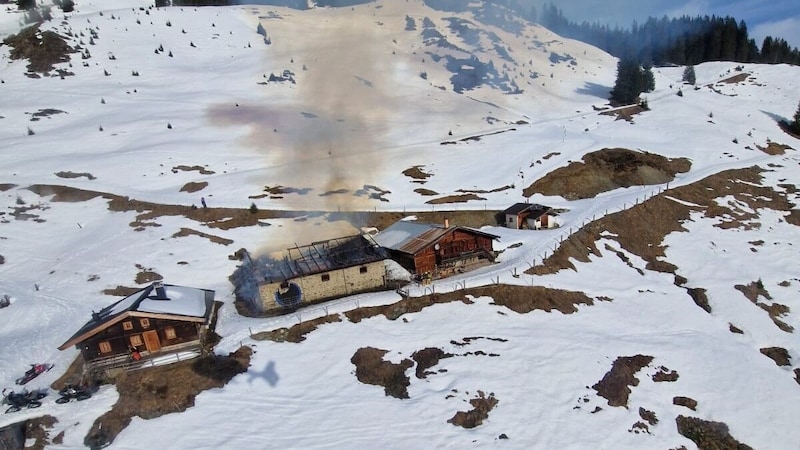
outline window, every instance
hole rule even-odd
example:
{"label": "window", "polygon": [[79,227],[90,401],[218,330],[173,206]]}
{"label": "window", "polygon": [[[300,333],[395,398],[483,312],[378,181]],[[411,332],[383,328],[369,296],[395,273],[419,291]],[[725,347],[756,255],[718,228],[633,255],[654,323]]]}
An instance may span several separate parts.
{"label": "window", "polygon": [[366,266],[363,266],[359,268],[359,272],[362,274],[367,273],[368,270]]}
{"label": "window", "polygon": [[142,328],[146,328],[145,329],[150,327],[150,324],[149,319],[145,318],[141,318],[143,319],[140,319],[140,324]]}
{"label": "window", "polygon": [[99,343],[99,349],[101,353],[110,353],[112,350],[110,343],[111,342],[106,341],[104,341]]}
{"label": "window", "polygon": [[330,280],[330,275],[328,274],[322,274],[321,276],[321,280],[324,282],[326,282]]}
{"label": "window", "polygon": [[142,346],[144,344],[143,343],[141,335],[134,335],[130,337],[130,342],[131,346],[136,347]]}
{"label": "window", "polygon": [[176,333],[175,328],[170,326],[171,327],[166,327],[164,330],[166,340],[167,339],[175,339],[176,337]]}
{"label": "window", "polygon": [[125,321],[127,322],[123,322],[123,330],[131,330],[133,329],[133,325],[132,321]]}

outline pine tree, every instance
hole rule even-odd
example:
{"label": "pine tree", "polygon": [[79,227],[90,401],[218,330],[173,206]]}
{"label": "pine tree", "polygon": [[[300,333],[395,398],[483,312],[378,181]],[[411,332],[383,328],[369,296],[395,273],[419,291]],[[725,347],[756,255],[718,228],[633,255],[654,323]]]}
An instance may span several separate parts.
{"label": "pine tree", "polygon": [[696,76],[694,66],[691,65],[686,67],[683,73],[683,82],[686,83],[693,85],[696,84]]}
{"label": "pine tree", "polygon": [[791,130],[796,134],[800,134],[800,104],[799,102],[797,110],[794,115],[794,119],[792,124],[790,126]]}
{"label": "pine tree", "polygon": [[36,7],[36,1],[34,0],[16,0],[16,3],[18,10],[30,10]]}
{"label": "pine tree", "polygon": [[614,88],[611,93],[611,100],[620,104],[629,104],[636,103],[639,96],[644,90],[644,82],[641,68],[638,62],[630,58],[625,58],[618,61],[617,72],[617,77]]}
{"label": "pine tree", "polygon": [[646,65],[640,72],[642,77],[643,87],[643,92],[651,92],[655,90],[655,80],[654,75],[652,71],[652,67],[650,65]]}

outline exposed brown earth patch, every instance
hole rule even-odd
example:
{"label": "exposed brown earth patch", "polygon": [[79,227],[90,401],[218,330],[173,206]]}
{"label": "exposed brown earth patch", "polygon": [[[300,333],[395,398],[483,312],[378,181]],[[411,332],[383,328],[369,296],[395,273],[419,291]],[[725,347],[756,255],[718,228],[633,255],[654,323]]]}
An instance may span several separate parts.
{"label": "exposed brown earth patch", "polygon": [[51,202],[77,202],[86,201],[99,197],[109,200],[109,210],[122,212],[135,211],[139,213],[131,226],[135,228],[150,220],[165,216],[182,216],[212,228],[229,229],[259,225],[261,220],[284,218],[325,217],[329,222],[345,220],[357,227],[372,226],[383,229],[412,213],[422,222],[442,223],[447,217],[452,224],[471,227],[478,227],[497,224],[496,215],[498,211],[491,210],[469,211],[462,210],[458,211],[388,212],[371,212],[367,211],[339,212],[264,210],[252,211],[248,208],[197,208],[191,205],[168,205],[136,200],[113,194],[56,185],[32,185],[27,189],[41,196],[53,196]]}
{"label": "exposed brown earth patch", "polygon": [[90,180],[94,180],[97,178],[90,173],[86,172],[77,173],[69,171],[61,171],[54,174],[60,178],[65,178],[70,179],[84,177]]}
{"label": "exposed brown earth patch", "polygon": [[599,113],[600,115],[615,116],[617,117],[617,120],[625,120],[629,122],[633,122],[633,117],[645,111],[639,104],[625,107],[613,109],[614,110],[603,111]]}
{"label": "exposed brown earth patch", "polygon": [[179,171],[196,171],[204,175],[208,175],[215,174],[215,172],[204,167],[199,165],[188,166],[186,165],[179,165],[175,166],[171,169],[173,173],[177,173]]}
{"label": "exposed brown earth patch", "polygon": [[491,297],[496,305],[500,305],[519,313],[526,313],[536,310],[551,311],[556,310],[566,314],[577,312],[577,305],[592,305],[594,300],[580,292],[569,291],[538,286],[531,287],[510,285],[492,285],[475,288],[470,288],[454,292],[447,293],[405,298],[393,304],[380,306],[358,308],[344,313],[351,322],[358,322],[364,319],[382,315],[391,320],[396,320],[405,314],[416,313],[429,306],[436,304],[460,301],[466,304],[472,303],[469,297]]}
{"label": "exposed brown earth patch", "polygon": [[209,182],[189,182],[184,185],[180,188],[179,192],[184,192],[193,193],[202,190],[208,186]]}
{"label": "exposed brown earth patch", "polygon": [[59,422],[56,418],[50,415],[43,415],[45,416],[36,417],[15,425],[20,428],[19,435],[24,442],[17,448],[15,443],[8,439],[11,436],[0,436],[0,446],[9,445],[8,449],[18,448],[21,450],[24,444],[24,450],[43,450],[49,445],[58,444],[56,437],[51,438],[50,431],[54,425]]}
{"label": "exposed brown earth patch", "polygon": [[[589,255],[602,255],[595,243],[603,236],[613,235],[623,249],[644,259],[649,270],[675,274],[677,267],[663,259],[665,248],[662,243],[665,236],[672,232],[685,231],[681,223],[689,220],[691,212],[700,212],[707,218],[720,218],[722,222],[715,225],[722,228],[730,228],[736,226],[747,227],[743,220],[755,215],[732,217],[736,213],[730,206],[717,204],[715,198],[731,195],[755,211],[761,208],[790,212],[794,206],[783,193],[775,191],[770,187],[760,185],[762,168],[754,167],[749,168],[724,171],[692,184],[671,189],[617,213],[611,213],[589,223],[565,239],[554,253],[547,255],[543,263],[527,270],[527,274],[550,274],[565,269],[576,269],[571,261],[590,262]],[[676,284],[683,284],[686,280],[676,276]],[[638,225],[645,223],[646,227]]]}
{"label": "exposed brown earth patch", "polygon": [[795,368],[794,370],[795,380],[799,385],[800,383],[800,368]]}
{"label": "exposed brown earth patch", "polygon": [[27,68],[29,72],[45,73],[53,70],[55,64],[66,62],[70,61],[70,54],[76,52],[66,41],[62,36],[52,31],[41,31],[38,24],[21,30],[18,34],[9,36],[2,42],[10,47],[10,56],[11,60],[25,59],[29,62]]}
{"label": "exposed brown earth patch", "polygon": [[426,179],[434,175],[423,170],[422,169],[426,166],[422,165],[417,165],[403,171],[402,174],[415,180],[428,180]]}
{"label": "exposed brown earth patch", "polygon": [[729,331],[736,334],[744,334],[743,330],[729,323]]}
{"label": "exposed brown earth patch", "polygon": [[473,409],[466,411],[458,411],[452,418],[448,420],[448,423],[468,429],[474,428],[482,424],[488,417],[490,411],[500,402],[491,392],[487,397],[482,391],[478,391],[478,396],[470,400]]}
{"label": "exposed brown earth patch", "polygon": [[627,407],[628,403],[628,399],[631,392],[630,386],[637,386],[640,382],[635,376],[637,372],[652,362],[653,356],[638,355],[627,357],[618,357],[614,362],[611,369],[599,382],[591,387],[597,391],[598,395],[608,400],[609,406],[622,406]]}
{"label": "exposed brown earth patch", "polygon": [[507,185],[489,190],[484,190],[476,189],[472,190],[466,189],[457,189],[456,192],[465,193],[481,194],[501,192],[507,190],[514,188],[510,185]]}
{"label": "exposed brown earth patch", "polygon": [[85,445],[92,447],[103,447],[112,442],[119,432],[129,425],[133,416],[137,416],[147,420],[171,413],[184,411],[194,405],[195,397],[205,390],[222,387],[236,375],[247,371],[252,353],[250,347],[242,347],[228,356],[208,355],[189,361],[150,368],[145,370],[124,373],[117,378],[114,383],[119,394],[119,398],[110,411],[97,418],[84,440]]}
{"label": "exposed brown earth patch", "polygon": [[173,238],[189,236],[198,236],[210,240],[211,242],[227,246],[233,243],[233,240],[205,233],[191,229],[182,227],[179,232],[172,235]]}
{"label": "exposed brown earth patch", "polygon": [[435,191],[429,189],[421,188],[416,188],[418,189],[414,189],[414,192],[424,196],[432,196],[439,195],[439,193]]}
{"label": "exposed brown earth patch", "polygon": [[761,348],[760,352],[771,359],[779,366],[791,366],[791,360],[789,352],[785,348],[779,347],[767,347],[765,348]]}
{"label": "exposed brown earth patch", "polygon": [[676,419],[677,428],[679,433],[685,437],[691,440],[697,445],[699,449],[721,449],[752,450],[751,447],[738,441],[730,435],[728,426],[724,423],[719,422],[707,421],[693,417],[688,417],[680,415]]}
{"label": "exposed brown earth patch", "polygon": [[0,183],[0,192],[4,192],[16,187],[18,186],[16,184],[6,183]]}
{"label": "exposed brown earth patch", "polygon": [[270,340],[276,342],[283,342],[298,343],[303,341],[307,338],[305,336],[316,329],[320,325],[327,323],[341,322],[341,317],[337,314],[332,314],[315,319],[301,322],[289,328],[281,328],[266,332],[256,333],[250,337],[256,340]]}
{"label": "exposed brown earth patch", "polygon": [[361,383],[380,386],[384,387],[385,395],[401,399],[405,399],[409,398],[407,389],[410,384],[409,378],[405,375],[405,371],[415,364],[409,359],[404,359],[398,364],[383,360],[383,356],[389,351],[370,347],[365,347],[357,350],[350,360],[356,367],[355,375]]}
{"label": "exposed brown earth patch", "polygon": [[677,406],[682,406],[695,411],[698,404],[698,402],[692,398],[680,396],[673,397],[673,404]]}
{"label": "exposed brown earth patch", "polygon": [[146,268],[140,265],[141,264],[136,264],[136,266],[139,270],[135,278],[135,282],[138,284],[150,283],[154,281],[162,280],[163,276],[154,271],[152,268]]}
{"label": "exposed brown earth patch", "polygon": [[748,73],[742,73],[738,74],[722,80],[718,83],[735,84],[746,81],[749,78],[750,74]]}
{"label": "exposed brown earth patch", "polygon": [[661,366],[655,374],[653,374],[652,379],[655,382],[674,382],[678,380],[679,376],[678,371],[668,369],[667,367]]}
{"label": "exposed brown earth patch", "polygon": [[706,293],[706,289],[702,288],[686,288],[687,292],[692,299],[696,305],[705,311],[710,314],[712,310],[707,297]]}
{"label": "exposed brown earth patch", "polygon": [[428,204],[436,204],[459,203],[465,203],[471,201],[486,200],[486,199],[475,194],[469,193],[471,194],[466,194],[452,195],[435,199],[429,200],[424,203]]}
{"label": "exposed brown earth patch", "polygon": [[416,370],[415,374],[418,379],[423,379],[430,375],[437,373],[427,370],[437,365],[441,359],[449,358],[455,355],[443,351],[442,349],[436,348],[426,348],[412,353],[412,358],[416,363]]}
{"label": "exposed brown earth patch", "polygon": [[790,308],[785,305],[773,302],[769,304],[758,301],[759,297],[763,297],[767,301],[773,300],[768,291],[764,288],[763,284],[760,280],[752,282],[747,285],[736,285],[733,287],[743,293],[748,300],[768,313],[768,314],[777,327],[783,331],[789,333],[793,333],[793,327],[782,321],[779,317],[782,317],[790,312]]}
{"label": "exposed brown earth patch", "polygon": [[686,158],[670,159],[652,153],[640,152],[619,148],[604,149],[583,155],[583,162],[574,162],[567,166],[552,171],[523,190],[523,195],[529,197],[535,193],[558,196],[571,200],[595,197],[597,194],[623,187],[663,184],[673,180],[677,173],[688,172],[691,167],[690,161]]}
{"label": "exposed brown earth patch", "polygon": [[646,409],[640,406],[639,410],[639,414],[642,419],[646,421],[649,425],[653,426],[659,423],[655,412]]}
{"label": "exposed brown earth patch", "polygon": [[102,293],[106,295],[114,296],[119,297],[125,297],[134,293],[140,290],[142,288],[132,287],[128,287],[119,285],[115,288],[111,288],[103,290]]}
{"label": "exposed brown earth patch", "polygon": [[784,155],[786,152],[786,150],[794,150],[790,146],[769,141],[766,146],[761,146],[757,145],[757,148],[763,152],[769,155]]}

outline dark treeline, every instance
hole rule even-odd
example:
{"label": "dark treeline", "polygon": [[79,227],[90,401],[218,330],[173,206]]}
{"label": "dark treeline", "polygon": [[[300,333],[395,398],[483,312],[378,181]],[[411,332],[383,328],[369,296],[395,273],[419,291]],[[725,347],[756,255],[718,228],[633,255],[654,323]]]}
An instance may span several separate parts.
{"label": "dark treeline", "polygon": [[800,50],[793,48],[782,38],[765,37],[760,49],[754,39],[750,38],[744,21],[737,22],[734,18],[713,16],[669,18],[650,18],[642,24],[634,22],[630,29],[610,28],[604,24],[584,22],[580,24],[571,21],[552,3],[548,3],[538,14],[534,8],[528,12],[528,19],[537,22],[562,36],[583,41],[602,49],[615,56],[622,58],[631,58],[656,65],[676,64],[681,65],[693,65],[708,61],[729,61],[759,63],[784,63],[800,65]]}

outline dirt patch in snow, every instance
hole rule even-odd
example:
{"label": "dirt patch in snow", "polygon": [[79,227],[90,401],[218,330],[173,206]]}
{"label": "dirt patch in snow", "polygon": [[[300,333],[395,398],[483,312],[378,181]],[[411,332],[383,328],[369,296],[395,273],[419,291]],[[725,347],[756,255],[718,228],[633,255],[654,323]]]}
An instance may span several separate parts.
{"label": "dirt patch in snow", "polygon": [[289,328],[280,328],[275,330],[253,334],[251,337],[256,340],[270,340],[276,342],[285,342],[298,343],[305,340],[305,336],[316,329],[320,325],[327,323],[341,322],[341,317],[337,314],[332,314],[315,319],[301,322]]}
{"label": "dirt patch in snow", "polygon": [[637,104],[619,108],[608,111],[604,111],[599,113],[600,115],[615,116],[617,117],[617,120],[625,120],[629,122],[633,122],[633,117],[645,111],[643,107]]}
{"label": "dirt patch in snow", "polygon": [[70,61],[70,54],[76,52],[66,41],[62,36],[52,31],[40,31],[38,24],[24,29],[15,35],[9,36],[2,42],[10,47],[10,56],[11,60],[26,59],[30,62],[27,67],[29,72],[45,73],[51,71],[56,64]]}
{"label": "dirt patch in snow", "polygon": [[108,445],[130,423],[133,416],[138,416],[146,420],[156,418],[166,414],[184,411],[193,406],[195,398],[199,393],[209,389],[222,387],[236,375],[248,371],[252,350],[248,347],[243,347],[227,356],[222,356],[211,354],[189,361],[151,368],[122,374],[114,381],[120,397],[110,411],[97,418],[84,440],[85,445],[98,448]]}
{"label": "dirt patch in snow", "polygon": [[414,189],[414,192],[419,194],[423,196],[434,196],[439,195],[439,193],[435,191],[429,189],[421,188],[416,188],[418,189]]}
{"label": "dirt patch in snow", "polygon": [[170,237],[174,238],[190,236],[197,236],[208,239],[211,242],[227,246],[233,243],[233,240],[214,235],[209,234],[188,228],[181,228],[179,232],[177,232]]}
{"label": "dirt patch in snow", "polygon": [[395,320],[406,314],[415,313],[435,304],[455,302],[472,303],[471,298],[484,297],[491,297],[496,305],[500,305],[519,313],[526,313],[536,310],[541,310],[549,312],[556,310],[565,314],[577,312],[577,305],[593,305],[593,299],[580,292],[549,288],[538,286],[492,285],[476,288],[470,288],[454,292],[416,297],[408,297],[389,305],[357,308],[343,313],[352,322],[358,322],[364,319],[382,315],[391,320]]}
{"label": "dirt patch in snow", "polygon": [[409,398],[407,389],[410,384],[409,377],[405,375],[405,371],[414,365],[412,360],[406,358],[399,363],[393,363],[389,361],[385,361],[383,358],[388,351],[371,347],[365,347],[357,350],[350,360],[356,367],[355,375],[360,382],[365,384],[376,385],[384,387],[385,395],[401,399],[405,399]]}
{"label": "dirt patch in snow", "polygon": [[469,194],[464,194],[452,195],[433,199],[426,201],[426,204],[436,204],[459,203],[464,203],[475,200],[476,201],[482,200],[486,200],[486,199],[470,192]]}
{"label": "dirt patch in snow", "polygon": [[199,208],[194,205],[169,205],[137,200],[118,195],[57,185],[32,185],[27,189],[41,196],[52,196],[52,202],[76,202],[87,201],[99,197],[109,200],[109,210],[118,212],[135,211],[139,213],[131,226],[137,228],[144,224],[156,226],[148,221],[165,216],[182,216],[212,228],[217,228],[225,230],[258,225],[263,220],[283,218],[295,219],[313,216],[323,216],[329,221],[345,220],[357,227],[375,227],[382,229],[407,216],[413,214],[422,222],[443,223],[446,217],[451,224],[476,228],[487,225],[497,225],[496,210],[464,211],[384,212],[354,211],[348,212],[293,211],[275,210],[258,210],[254,211],[249,208],[221,208],[215,207]]}
{"label": "dirt patch in snow", "polygon": [[679,433],[685,437],[691,440],[701,449],[721,449],[752,450],[751,447],[738,441],[730,435],[728,426],[724,423],[703,420],[698,418],[679,415],[676,419],[677,428]]}
{"label": "dirt patch in snow", "polygon": [[448,423],[468,429],[474,428],[482,424],[489,416],[489,412],[500,402],[491,392],[487,397],[482,391],[478,391],[478,396],[470,400],[473,409],[466,411],[458,411],[452,418],[448,420]]}
{"label": "dirt patch in snow", "polygon": [[140,290],[141,288],[134,287],[130,287],[118,285],[116,288],[112,288],[106,289],[102,291],[103,294],[112,296],[121,297],[126,297]]}
{"label": "dirt patch in snow", "polygon": [[718,83],[735,84],[746,81],[749,78],[750,74],[748,73],[742,73],[738,74],[722,80]]}
{"label": "dirt patch in snow", "polygon": [[674,382],[678,380],[679,376],[678,372],[674,370],[671,370],[664,366],[660,366],[655,374],[653,374],[652,379],[655,382]]}
{"label": "dirt patch in snow", "polygon": [[415,180],[415,182],[419,182],[424,183],[428,178],[433,176],[433,174],[423,171],[422,168],[426,166],[422,165],[417,165],[403,171],[402,174]]}
{"label": "dirt patch in snow", "polygon": [[677,396],[673,398],[673,404],[677,406],[682,406],[695,411],[698,404],[698,402],[692,398],[681,396]]}
{"label": "dirt patch in snow", "polygon": [[637,386],[640,382],[635,376],[637,372],[652,362],[653,357],[639,354],[634,356],[624,357],[618,357],[614,362],[610,371],[605,374],[603,378],[591,387],[596,390],[598,395],[608,400],[609,406],[622,406],[627,407],[628,403],[628,399],[631,392],[630,386]]}
{"label": "dirt patch in snow", "polygon": [[[692,184],[667,190],[620,212],[608,214],[587,224],[564,240],[555,252],[546,255],[543,263],[527,270],[527,274],[550,274],[566,269],[576,269],[571,260],[590,262],[589,255],[602,255],[595,242],[603,238],[616,240],[624,250],[639,256],[647,262],[645,267],[650,270],[675,274],[677,267],[664,259],[664,237],[673,232],[686,231],[681,224],[689,219],[692,211],[700,212],[707,218],[717,218],[720,222],[714,225],[720,228],[753,228],[757,217],[757,209],[764,208],[782,211],[794,211],[795,205],[788,201],[785,194],[761,185],[763,168],[755,167],[723,171]],[[756,213],[746,212],[731,204],[720,205],[715,199],[731,195]],[[676,276],[676,284],[682,285],[686,280]]]}
{"label": "dirt patch in snow", "polygon": [[696,305],[705,311],[710,314],[712,310],[708,300],[706,293],[706,289],[702,288],[686,288],[687,292]]}
{"label": "dirt patch in snow", "polygon": [[764,348],[760,348],[760,352],[771,359],[779,366],[791,366],[791,360],[789,352],[785,348],[779,347],[768,347]]}
{"label": "dirt patch in snow", "polygon": [[415,374],[418,379],[423,379],[430,375],[437,373],[429,371],[427,370],[437,365],[441,359],[449,358],[455,355],[447,353],[441,349],[433,347],[435,348],[427,348],[417,351],[412,354],[412,358],[416,363],[416,370]]}
{"label": "dirt patch in snow", "polygon": [[180,188],[179,192],[183,192],[192,193],[202,190],[208,186],[209,182],[189,182],[184,185]]}
{"label": "dirt patch in snow", "polygon": [[[21,434],[24,436],[25,441],[24,450],[44,450],[48,445],[59,444],[58,440],[58,436],[51,438],[50,431],[59,420],[49,414],[27,420],[18,426],[22,426]],[[3,439],[0,439],[0,446],[10,443]],[[8,447],[9,450],[16,447]],[[24,447],[17,447],[21,449]]]}
{"label": "dirt patch in snow", "polygon": [[786,150],[794,150],[790,146],[769,141],[766,146],[763,147],[758,145],[756,147],[763,152],[769,155],[784,155],[786,152]]}
{"label": "dirt patch in snow", "polygon": [[17,186],[16,184],[6,183],[0,183],[0,192],[4,192],[16,187]]}
{"label": "dirt patch in snow", "polygon": [[758,280],[745,285],[735,285],[734,288],[742,292],[747,299],[757,306],[766,311],[777,327],[783,331],[789,333],[793,332],[793,327],[779,319],[790,312],[790,308],[785,305],[773,302],[770,305],[765,302],[759,302],[759,297],[763,297],[766,301],[771,301],[772,297],[764,287],[762,281]]}
{"label": "dirt patch in snow", "polygon": [[179,165],[175,166],[171,169],[173,173],[178,173],[178,171],[196,171],[204,175],[208,175],[215,174],[215,172],[204,167],[199,165],[188,166],[186,165]]}
{"label": "dirt patch in snow", "polygon": [[656,154],[619,148],[605,149],[585,154],[582,162],[574,162],[565,167],[552,171],[523,190],[523,195],[529,197],[536,193],[563,197],[570,200],[591,198],[601,193],[623,187],[663,184],[673,180],[677,173],[688,172],[691,167],[690,161],[685,158],[670,159]]}
{"label": "dirt patch in snow", "polygon": [[65,178],[70,179],[84,177],[90,180],[94,180],[97,178],[90,173],[86,172],[77,173],[69,171],[61,171],[54,174],[60,178]]}
{"label": "dirt patch in snow", "polygon": [[154,281],[163,280],[163,276],[154,271],[152,268],[146,268],[139,264],[136,264],[136,268],[140,269],[135,278],[135,282],[138,284],[143,284],[150,283]]}

